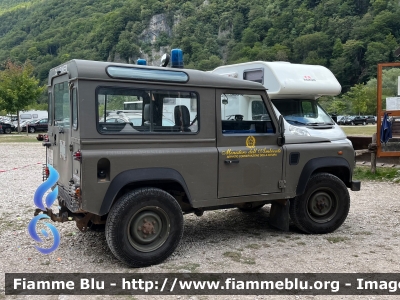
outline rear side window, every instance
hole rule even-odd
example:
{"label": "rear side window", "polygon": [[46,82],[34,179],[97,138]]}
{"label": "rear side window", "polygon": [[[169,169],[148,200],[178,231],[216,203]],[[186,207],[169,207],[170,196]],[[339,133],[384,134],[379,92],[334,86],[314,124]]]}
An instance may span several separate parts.
{"label": "rear side window", "polygon": [[99,87],[96,92],[97,110],[98,117],[97,124],[98,132],[102,134],[129,134],[152,133],[169,133],[180,134],[185,133],[189,134],[198,132],[197,110],[198,106],[198,93],[187,91],[155,90],[148,90],[113,87]]}

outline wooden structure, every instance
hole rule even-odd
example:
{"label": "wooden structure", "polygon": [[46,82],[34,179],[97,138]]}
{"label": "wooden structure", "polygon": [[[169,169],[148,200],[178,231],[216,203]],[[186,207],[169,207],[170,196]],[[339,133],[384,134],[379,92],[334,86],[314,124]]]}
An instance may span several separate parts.
{"label": "wooden structure", "polygon": [[400,138],[400,121],[397,121],[396,118],[400,119],[400,110],[384,110],[382,107],[382,69],[386,67],[400,67],[400,62],[394,63],[382,63],[378,64],[377,85],[377,137],[376,141],[377,145],[377,157],[394,156],[400,156],[400,142],[398,147],[394,150],[387,151],[382,151],[381,136],[380,136],[382,120],[385,112],[393,119],[392,124],[392,134],[393,138]]}

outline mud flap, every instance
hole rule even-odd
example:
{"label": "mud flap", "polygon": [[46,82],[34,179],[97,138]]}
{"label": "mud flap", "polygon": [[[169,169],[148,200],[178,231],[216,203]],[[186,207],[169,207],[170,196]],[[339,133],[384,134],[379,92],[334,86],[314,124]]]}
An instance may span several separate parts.
{"label": "mud flap", "polygon": [[290,201],[287,198],[286,200],[282,200],[273,202],[271,206],[269,220],[269,224],[274,227],[280,230],[285,231],[289,231],[289,219],[290,221],[289,212]]}

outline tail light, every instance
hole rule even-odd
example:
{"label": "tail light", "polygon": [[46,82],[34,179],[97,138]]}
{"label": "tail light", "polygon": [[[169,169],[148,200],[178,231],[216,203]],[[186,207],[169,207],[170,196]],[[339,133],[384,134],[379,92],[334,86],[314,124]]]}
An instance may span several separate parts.
{"label": "tail light", "polygon": [[73,156],[74,160],[81,161],[82,157],[81,151],[79,150],[75,152],[74,151]]}
{"label": "tail light", "polygon": [[48,165],[43,164],[42,179],[44,181],[46,181],[50,174],[49,169],[47,166]]}

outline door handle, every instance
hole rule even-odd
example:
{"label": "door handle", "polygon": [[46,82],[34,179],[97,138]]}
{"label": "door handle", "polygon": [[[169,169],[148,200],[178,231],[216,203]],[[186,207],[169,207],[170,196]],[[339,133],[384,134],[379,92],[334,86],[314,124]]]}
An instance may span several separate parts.
{"label": "door handle", "polygon": [[235,164],[239,163],[239,160],[224,160],[224,163],[226,164],[230,164],[237,163]]}

